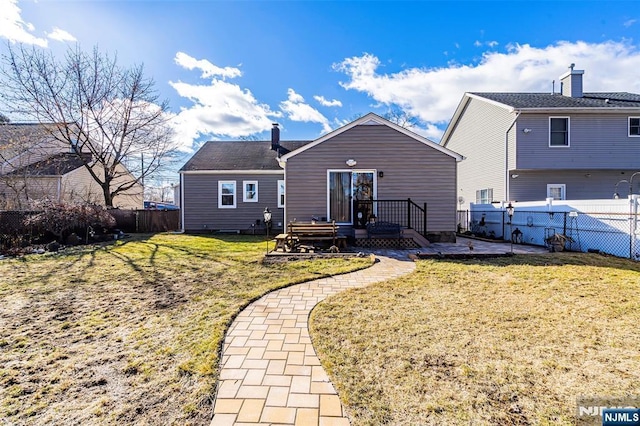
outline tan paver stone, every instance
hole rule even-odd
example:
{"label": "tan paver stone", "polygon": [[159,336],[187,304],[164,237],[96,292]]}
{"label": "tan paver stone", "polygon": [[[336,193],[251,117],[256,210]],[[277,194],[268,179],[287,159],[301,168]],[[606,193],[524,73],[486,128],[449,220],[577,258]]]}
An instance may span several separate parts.
{"label": "tan paver stone", "polygon": [[246,356],[246,359],[263,359],[263,355],[265,351],[265,347],[252,347],[249,352]]}
{"label": "tan paver stone", "polygon": [[278,407],[268,407],[268,406],[263,409],[262,414],[260,421],[264,422],[289,424],[293,424],[295,420],[296,412],[296,408]]}
{"label": "tan paver stone", "polygon": [[322,367],[318,366],[313,366],[312,369],[312,381],[315,382],[329,382],[329,379],[326,373]]}
{"label": "tan paver stone", "polygon": [[218,399],[216,402],[214,412],[216,414],[235,414],[239,413],[241,408],[244,401],[241,399]]}
{"label": "tan paver stone", "polygon": [[307,394],[306,392],[305,394],[291,393],[288,399],[287,406],[291,407],[306,408],[319,408],[319,395]]}
{"label": "tan paver stone", "polygon": [[289,354],[290,353],[286,352],[278,350],[279,351],[265,351],[264,356],[263,354],[263,359],[267,359],[269,360],[276,359],[285,360],[288,358]]}
{"label": "tan paver stone", "polygon": [[292,344],[284,343],[282,347],[283,352],[284,351],[297,352],[304,352],[306,348],[306,345],[302,344]]}
{"label": "tan paver stone", "polygon": [[287,333],[289,334],[285,334],[284,343],[292,344],[296,344],[300,342],[301,335],[298,333]]}
{"label": "tan paver stone", "polygon": [[340,401],[338,395],[320,395],[320,416],[327,416],[342,417],[342,409]]}
{"label": "tan paver stone", "polygon": [[333,386],[330,382],[311,382],[310,391],[313,394],[336,394],[336,392]]}
{"label": "tan paver stone", "polygon": [[313,355],[314,356],[305,356],[303,361],[304,365],[313,366],[317,366],[321,365],[321,364],[317,356]]}
{"label": "tan paver stone", "polygon": [[268,395],[266,399],[266,406],[281,406],[283,407],[287,405],[288,397],[290,391],[289,387],[271,387]]}
{"label": "tan paver stone", "polygon": [[283,345],[283,341],[275,340],[269,340],[265,350],[271,352],[276,351],[281,351]]}
{"label": "tan paver stone", "polygon": [[242,364],[241,368],[252,369],[267,369],[267,368],[269,364],[269,360],[257,359],[246,359]]}
{"label": "tan paver stone", "polygon": [[220,381],[220,385],[217,392],[217,398],[223,398],[221,399],[230,398],[235,398],[238,390],[241,385],[242,381],[240,380],[224,380]]}
{"label": "tan paver stone", "polygon": [[284,374],[286,375],[301,376],[310,376],[311,374],[311,366],[295,365],[287,365],[284,370]]}
{"label": "tan paver stone", "polygon": [[287,365],[301,365],[305,364],[304,359],[304,352],[289,352],[289,355],[287,359]]}
{"label": "tan paver stone", "polygon": [[244,347],[248,338],[247,336],[236,336],[238,337],[234,337],[230,343],[230,347]]}
{"label": "tan paver stone", "polygon": [[292,393],[310,393],[310,376],[293,376],[291,386],[290,388]]}
{"label": "tan paver stone", "polygon": [[226,355],[245,355],[249,352],[250,348],[248,347],[230,347],[224,351],[225,356]]}
{"label": "tan paver stone", "polygon": [[236,369],[226,368],[221,370],[219,378],[221,379],[219,380],[239,380],[244,379],[245,376],[247,372],[247,370],[243,369]]}
{"label": "tan paver stone", "polygon": [[286,365],[286,361],[284,360],[270,360],[266,372],[266,374],[273,375],[280,375],[284,374],[285,369]]}
{"label": "tan paver stone", "polygon": [[259,386],[243,385],[238,389],[237,398],[252,399],[265,399],[269,391],[269,386]]}
{"label": "tan paver stone", "polygon": [[243,385],[261,385],[263,381],[266,371],[265,369],[252,369],[247,371],[246,375],[243,381]]}
{"label": "tan paver stone", "polygon": [[249,399],[245,400],[239,413],[236,421],[249,422],[258,422],[260,419],[264,405],[264,399]]}
{"label": "tan paver stone", "polygon": [[319,426],[350,426],[349,420],[347,418],[341,417],[326,417],[320,416]]}
{"label": "tan paver stone", "polygon": [[302,408],[297,410],[295,424],[295,426],[318,426],[319,422],[319,409],[308,409]]}
{"label": "tan paver stone", "polygon": [[269,386],[284,386],[289,387],[291,384],[292,376],[276,375],[265,375],[263,380],[262,385]]}
{"label": "tan paver stone", "polygon": [[237,414],[215,414],[210,424],[210,426],[230,426],[234,425],[236,418]]}
{"label": "tan paver stone", "polygon": [[227,358],[222,360],[222,365],[223,363],[224,368],[240,368],[245,360],[245,355],[232,355]]}

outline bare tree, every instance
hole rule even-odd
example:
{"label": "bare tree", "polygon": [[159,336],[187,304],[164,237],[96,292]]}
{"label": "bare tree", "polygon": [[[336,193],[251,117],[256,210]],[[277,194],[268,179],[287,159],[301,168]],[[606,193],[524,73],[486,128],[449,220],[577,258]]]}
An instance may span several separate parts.
{"label": "bare tree", "polygon": [[[58,60],[51,54],[39,49],[8,45],[8,53],[2,56],[3,99],[21,116],[48,126],[49,136],[65,144],[83,160],[83,165],[102,189],[105,206],[113,206],[113,197],[135,189],[149,177],[167,164],[175,151],[172,129],[169,124],[168,103],[160,101],[152,80],[144,76],[142,65],[124,68],[117,65],[117,57],[100,53],[96,47],[89,53],[81,51],[79,47],[69,48],[63,60]],[[80,153],[92,153],[88,157]]]}
{"label": "bare tree", "polygon": [[419,125],[419,119],[416,117],[397,107],[390,107],[389,110],[382,116],[387,120],[404,128],[409,129],[413,128]]}

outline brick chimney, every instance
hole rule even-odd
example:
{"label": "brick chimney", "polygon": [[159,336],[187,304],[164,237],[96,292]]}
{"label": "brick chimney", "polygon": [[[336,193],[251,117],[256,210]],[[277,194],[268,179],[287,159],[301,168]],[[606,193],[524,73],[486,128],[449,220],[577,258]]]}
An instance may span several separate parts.
{"label": "brick chimney", "polygon": [[280,132],[278,123],[273,123],[273,126],[271,132],[271,150],[278,151],[279,151],[280,143]]}
{"label": "brick chimney", "polygon": [[561,93],[563,96],[574,97],[583,97],[583,78],[584,70],[574,70],[575,64],[570,64],[569,71],[560,76],[561,89]]}

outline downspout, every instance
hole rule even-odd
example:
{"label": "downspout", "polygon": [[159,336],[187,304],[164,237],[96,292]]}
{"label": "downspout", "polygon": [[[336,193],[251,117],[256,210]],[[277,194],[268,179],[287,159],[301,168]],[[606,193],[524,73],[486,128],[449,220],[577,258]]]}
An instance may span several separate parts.
{"label": "downspout", "polygon": [[57,201],[59,202],[63,201],[61,199],[61,189],[62,183],[61,185],[62,177],[63,176],[58,176],[57,189]]}
{"label": "downspout", "polygon": [[184,234],[185,230],[185,223],[184,219],[185,213],[184,194],[185,190],[184,185],[184,173],[180,173],[180,204],[181,226],[181,230]]}
{"label": "downspout", "polygon": [[508,137],[509,133],[516,123],[521,113],[522,112],[518,111],[515,117],[505,133],[505,195],[505,201],[510,201],[510,192],[509,159],[509,142]]}

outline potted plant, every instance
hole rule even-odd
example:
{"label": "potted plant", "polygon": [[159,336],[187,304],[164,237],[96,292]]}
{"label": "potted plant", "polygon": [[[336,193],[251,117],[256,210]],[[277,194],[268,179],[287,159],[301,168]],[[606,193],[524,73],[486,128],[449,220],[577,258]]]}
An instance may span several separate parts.
{"label": "potted plant", "polygon": [[566,235],[557,233],[550,236],[545,239],[545,243],[548,245],[551,252],[557,252],[564,251],[567,242],[572,243],[574,240],[570,237]]}

